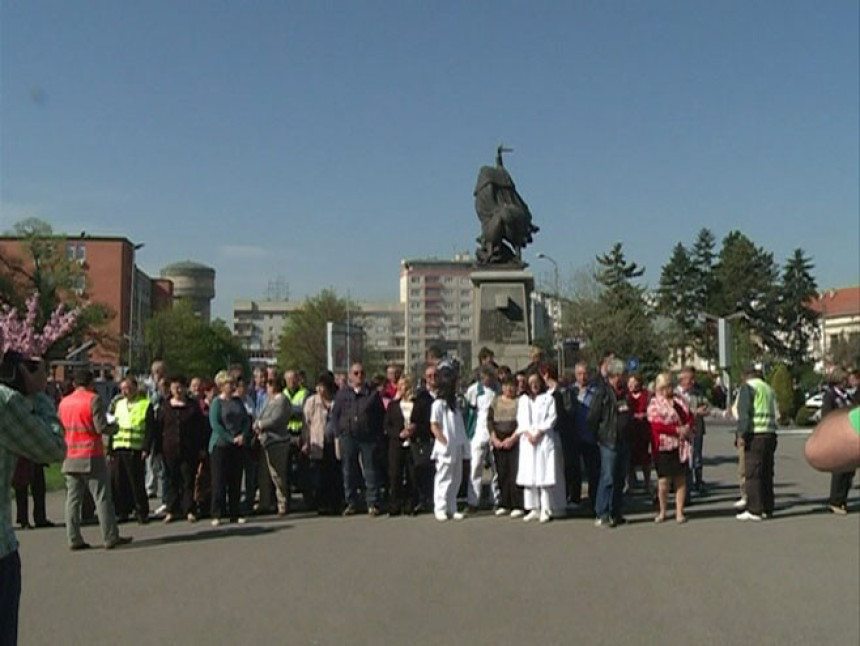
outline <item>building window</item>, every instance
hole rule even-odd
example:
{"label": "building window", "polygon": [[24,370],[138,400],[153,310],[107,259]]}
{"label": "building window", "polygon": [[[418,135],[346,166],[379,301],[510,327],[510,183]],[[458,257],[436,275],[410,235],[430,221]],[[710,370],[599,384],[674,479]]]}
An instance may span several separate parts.
{"label": "building window", "polygon": [[66,255],[68,261],[74,261],[76,252],[74,243],[66,243]]}
{"label": "building window", "polygon": [[413,284],[420,284],[421,280],[421,276],[411,276],[409,281]]}
{"label": "building window", "polygon": [[82,274],[75,277],[75,290],[78,295],[82,295],[86,288],[86,276]]}
{"label": "building window", "polygon": [[414,297],[420,297],[421,293],[421,289],[419,288],[414,288],[410,289],[410,295]]}
{"label": "building window", "polygon": [[421,303],[419,302],[411,302],[410,305],[410,309],[415,310],[420,310],[421,308]]}
{"label": "building window", "polygon": [[80,262],[86,261],[86,245],[80,242],[77,246],[77,250],[76,259]]}

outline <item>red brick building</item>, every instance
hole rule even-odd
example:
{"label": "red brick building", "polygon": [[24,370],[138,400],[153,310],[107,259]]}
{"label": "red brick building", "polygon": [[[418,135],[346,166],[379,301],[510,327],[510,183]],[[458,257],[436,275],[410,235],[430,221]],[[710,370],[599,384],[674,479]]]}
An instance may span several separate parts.
{"label": "red brick building", "polygon": [[[114,316],[107,322],[105,329],[107,339],[89,351],[89,359],[93,364],[116,367],[128,364],[127,350],[129,338],[137,339],[136,349],[142,340],[143,325],[153,312],[172,306],[173,288],[171,281],[163,279],[152,279],[137,267],[135,259],[136,247],[129,239],[120,237],[59,237],[56,243],[63,246],[67,259],[79,263],[83,270],[75,287],[78,296],[85,302],[104,304]],[[20,238],[5,236],[0,238],[0,255],[13,263],[17,260],[30,269],[32,261]]]}

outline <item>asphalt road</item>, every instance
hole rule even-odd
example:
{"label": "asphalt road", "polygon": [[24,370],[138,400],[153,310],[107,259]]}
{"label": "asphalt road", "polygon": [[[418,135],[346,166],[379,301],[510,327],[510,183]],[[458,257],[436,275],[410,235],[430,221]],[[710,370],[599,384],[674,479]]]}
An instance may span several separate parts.
{"label": "asphalt road", "polygon": [[[856,513],[858,489],[852,491],[855,513],[841,518],[823,512],[830,477],[811,471],[802,458],[803,435],[782,435],[777,453],[777,512],[772,520],[756,524],[736,522],[731,504],[737,497],[733,448],[727,431],[712,425],[706,437],[708,496],[693,501],[687,525],[652,523],[653,513],[643,495],[632,498],[628,526],[601,530],[584,518],[569,518],[541,526],[482,514],[459,522],[437,523],[432,517],[322,518],[298,515],[218,528],[183,523],[122,526],[135,540],[130,548],[70,553],[62,528],[19,532],[24,576],[20,636],[21,644],[444,644],[740,644],[857,644],[860,639],[860,514]],[[62,493],[49,497],[49,516],[62,519]],[[99,543],[98,527],[87,527],[84,534],[93,545]]]}

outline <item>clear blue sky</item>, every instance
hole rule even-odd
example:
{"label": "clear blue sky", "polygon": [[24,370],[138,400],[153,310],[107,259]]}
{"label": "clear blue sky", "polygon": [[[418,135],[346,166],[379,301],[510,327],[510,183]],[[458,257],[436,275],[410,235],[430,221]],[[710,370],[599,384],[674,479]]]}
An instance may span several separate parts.
{"label": "clear blue sky", "polygon": [[719,238],[738,228],[782,261],[798,246],[813,257],[820,287],[856,284],[860,278],[860,220],[858,150],[858,4],[855,0],[748,2],[332,2],[2,1],[0,229],[27,215],[44,218],[60,231],[123,236],[145,244],[138,261],[152,275],[169,262],[191,258],[217,268],[215,312],[229,319],[233,298],[262,296],[269,280],[283,274],[295,299],[329,286],[360,299],[396,299],[400,259],[472,251],[479,228],[471,197],[479,165],[491,162],[500,140],[514,148],[508,167],[542,230],[525,254],[538,274],[549,266],[533,257],[540,250],[558,259],[564,275],[621,240],[629,257],[647,268],[646,281],[654,286],[675,242],[691,243],[700,227],[710,227]]}

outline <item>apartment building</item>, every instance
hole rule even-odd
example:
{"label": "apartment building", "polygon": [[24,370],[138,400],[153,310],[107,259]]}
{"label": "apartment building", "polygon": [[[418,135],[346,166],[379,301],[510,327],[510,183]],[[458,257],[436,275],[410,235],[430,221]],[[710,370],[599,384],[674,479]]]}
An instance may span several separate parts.
{"label": "apartment building", "polygon": [[474,268],[474,260],[467,254],[457,254],[450,260],[428,259],[405,259],[401,261],[400,284],[400,299],[405,311],[405,364],[415,374],[419,374],[424,360],[425,352],[429,346],[437,346],[450,355],[468,363],[472,353],[472,330],[474,323],[474,304],[473,287],[470,276]]}

